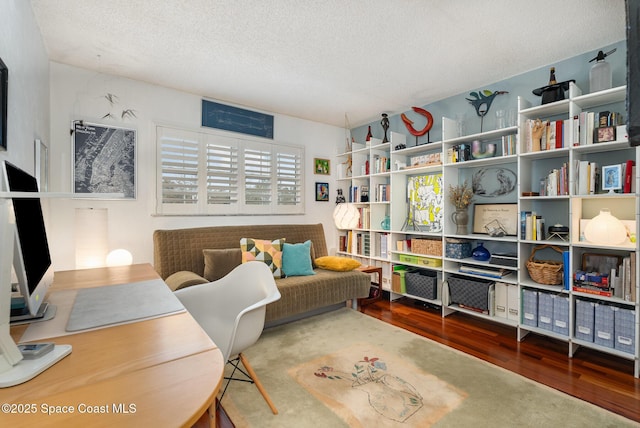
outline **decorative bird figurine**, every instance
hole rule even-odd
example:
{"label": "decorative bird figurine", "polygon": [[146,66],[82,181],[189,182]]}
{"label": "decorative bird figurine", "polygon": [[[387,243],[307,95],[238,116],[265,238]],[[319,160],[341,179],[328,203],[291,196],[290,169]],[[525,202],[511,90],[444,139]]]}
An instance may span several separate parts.
{"label": "decorative bird figurine", "polygon": [[484,116],[487,114],[494,99],[497,95],[504,94],[508,93],[508,91],[496,91],[492,92],[486,89],[481,91],[476,92],[474,91],[469,94],[476,99],[464,98],[468,101],[473,105],[475,109],[478,116],[481,117],[481,133],[482,131],[482,125]]}

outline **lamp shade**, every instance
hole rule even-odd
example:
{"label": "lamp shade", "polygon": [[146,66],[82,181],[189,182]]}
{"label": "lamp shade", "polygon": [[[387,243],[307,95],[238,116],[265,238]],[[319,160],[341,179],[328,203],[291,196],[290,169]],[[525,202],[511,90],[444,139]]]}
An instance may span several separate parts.
{"label": "lamp shade", "polygon": [[586,240],[592,243],[607,245],[618,245],[624,243],[627,237],[627,232],[626,228],[622,222],[611,214],[610,210],[606,208],[603,208],[598,215],[591,220],[586,227],[584,233]]}
{"label": "lamp shade", "polygon": [[117,249],[112,251],[107,255],[106,260],[106,266],[110,267],[115,266],[122,266],[131,265],[133,260],[132,254],[128,250],[124,249]]}
{"label": "lamp shade", "polygon": [[341,203],[336,205],[333,213],[333,217],[336,228],[341,229],[353,229],[358,227],[359,222],[360,218],[360,214],[357,208],[353,204],[347,203]]}

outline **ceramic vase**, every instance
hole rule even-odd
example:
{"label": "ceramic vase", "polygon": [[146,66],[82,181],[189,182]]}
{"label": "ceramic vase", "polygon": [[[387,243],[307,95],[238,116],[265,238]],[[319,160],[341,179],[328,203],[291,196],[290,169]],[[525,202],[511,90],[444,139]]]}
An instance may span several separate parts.
{"label": "ceramic vase", "polygon": [[456,234],[463,235],[467,234],[467,227],[469,219],[468,213],[466,209],[456,209],[456,211],[452,213],[451,217],[453,222],[457,226],[456,230]]}
{"label": "ceramic vase", "polygon": [[491,257],[491,255],[489,251],[484,247],[482,242],[480,242],[477,247],[473,249],[472,253],[472,257],[474,260],[481,261],[488,261]]}

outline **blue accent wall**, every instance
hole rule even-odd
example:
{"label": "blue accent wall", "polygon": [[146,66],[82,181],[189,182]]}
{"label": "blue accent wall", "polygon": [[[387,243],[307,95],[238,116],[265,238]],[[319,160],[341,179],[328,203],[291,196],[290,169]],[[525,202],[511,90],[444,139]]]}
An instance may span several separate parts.
{"label": "blue accent wall", "polygon": [[[496,120],[495,111],[500,110],[514,110],[517,114],[518,96],[521,96],[531,102],[533,106],[540,105],[541,97],[533,95],[532,90],[548,84],[550,67],[556,67],[556,80],[560,82],[573,79],[584,95],[589,92],[589,71],[594,63],[587,62],[597,55],[597,50],[587,52],[565,60],[556,62],[516,76],[480,87],[470,88],[466,92],[421,106],[433,114],[434,122],[429,141],[436,142],[441,140],[442,130],[442,117],[456,119],[456,114],[465,113],[466,135],[480,133],[480,118],[476,113],[475,109],[466,99],[470,92],[483,90],[498,91],[506,91],[510,93],[496,96],[484,120],[483,131],[496,129]],[[605,52],[617,47],[617,52],[605,58],[612,68],[612,87],[626,85],[626,40],[617,43],[600,48]],[[373,137],[383,139],[383,131],[379,120],[353,129],[352,134],[356,142],[364,143],[369,125],[371,125]],[[389,130],[407,135],[407,147],[415,146],[416,138],[411,135],[400,118],[400,114],[389,115]],[[403,113],[416,122],[415,127],[421,129],[426,120],[411,110],[410,105],[408,110]],[[426,135],[418,139],[420,145],[428,140]],[[497,61],[509,61],[509,58],[496,58]]]}

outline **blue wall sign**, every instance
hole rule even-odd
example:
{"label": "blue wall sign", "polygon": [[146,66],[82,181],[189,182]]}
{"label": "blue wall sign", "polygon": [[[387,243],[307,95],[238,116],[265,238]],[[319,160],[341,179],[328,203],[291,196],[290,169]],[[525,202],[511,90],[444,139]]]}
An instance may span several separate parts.
{"label": "blue wall sign", "polygon": [[206,100],[202,100],[202,126],[219,129],[273,139],[274,123],[274,116],[226,105]]}

